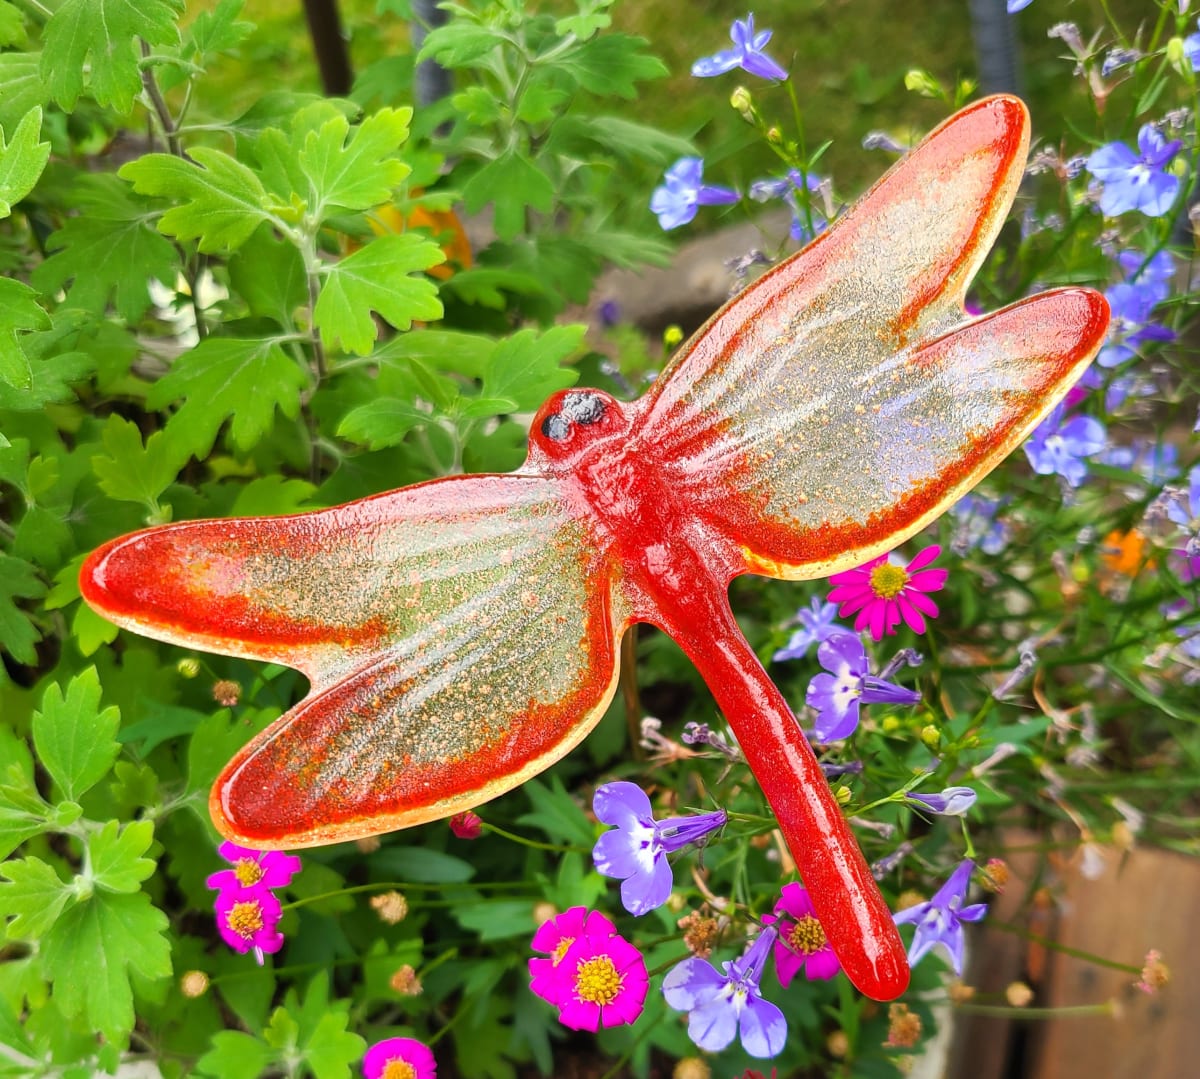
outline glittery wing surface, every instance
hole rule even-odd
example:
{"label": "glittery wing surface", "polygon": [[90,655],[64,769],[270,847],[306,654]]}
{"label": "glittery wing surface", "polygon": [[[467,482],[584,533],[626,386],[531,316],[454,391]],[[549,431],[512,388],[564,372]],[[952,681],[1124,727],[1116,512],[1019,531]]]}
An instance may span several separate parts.
{"label": "glittery wing surface", "polygon": [[962,308],[966,288],[998,234],[1022,174],[1028,143],[1028,117],[1015,98],[997,97],[979,102],[952,117],[905,157],[825,234],[739,294],[684,346],[643,401],[638,433],[660,448],[669,482],[694,504],[735,569],[795,579],[825,576],[890,549],[931,521],[1017,447],[1081,374],[1101,344],[1109,316],[1104,297],[1086,288],[1050,291],[975,321]]}
{"label": "glittery wing surface", "polygon": [[305,672],[312,684],[309,696],[242,749],[213,788],[211,810],[221,832],[254,848],[297,847],[370,835],[442,817],[478,804],[515,786],[570,751],[598,721],[615,689],[617,641],[629,618],[612,555],[570,509],[554,479],[530,476],[472,476],[436,481],[319,512],[285,517],[187,522],[155,528],[113,541],[89,557],[80,579],[85,597],[104,616],[139,633],[186,646],[286,664]]}

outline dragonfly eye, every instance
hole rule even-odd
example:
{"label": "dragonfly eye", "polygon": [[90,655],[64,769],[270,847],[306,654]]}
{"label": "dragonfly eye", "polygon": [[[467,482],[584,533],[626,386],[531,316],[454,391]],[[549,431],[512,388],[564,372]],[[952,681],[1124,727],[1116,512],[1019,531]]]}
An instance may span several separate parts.
{"label": "dragonfly eye", "polygon": [[605,412],[605,402],[599,394],[587,392],[569,394],[563,400],[562,407],[567,416],[581,425],[591,425],[601,420]]}
{"label": "dragonfly eye", "polygon": [[562,414],[556,412],[549,415],[544,419],[541,425],[541,432],[547,438],[553,441],[562,441],[566,439],[570,431],[571,424],[569,419]]}

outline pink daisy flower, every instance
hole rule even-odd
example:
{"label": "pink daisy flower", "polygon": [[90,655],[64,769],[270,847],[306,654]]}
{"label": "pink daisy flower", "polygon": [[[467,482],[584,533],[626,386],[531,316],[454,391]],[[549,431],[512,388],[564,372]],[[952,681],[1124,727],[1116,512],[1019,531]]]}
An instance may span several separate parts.
{"label": "pink daisy flower", "polygon": [[290,885],[292,878],[301,870],[301,861],[299,857],[280,851],[261,851],[243,847],[227,841],[222,843],[218,849],[220,856],[232,864],[232,868],[223,870],[209,876],[205,882],[210,889],[282,888]]}
{"label": "pink daisy flower", "polygon": [[276,953],[283,947],[284,937],[275,928],[283,914],[278,900],[271,891],[260,887],[253,888],[221,890],[215,901],[216,920],[219,933],[228,945],[236,951],[243,954],[253,950],[258,963],[262,966],[264,953]]}
{"label": "pink daisy flower", "polygon": [[824,980],[833,978],[841,969],[815,911],[807,890],[797,883],[793,882],[784,886],[773,915],[765,915],[762,919],[764,926],[777,923],[778,935],[775,942],[775,956],[776,970],[781,986],[786,989],[802,968],[809,980]]}
{"label": "pink daisy flower", "polygon": [[533,951],[548,954],[551,958],[533,958],[528,961],[531,978],[531,991],[556,1006],[563,1005],[563,982],[557,969],[571,945],[584,936],[607,937],[616,935],[616,928],[610,920],[598,911],[588,911],[584,906],[577,906],[543,923],[534,934],[530,945]]}
{"label": "pink daisy flower", "polygon": [[940,590],[946,582],[948,571],[944,569],[923,569],[942,553],[939,545],[930,545],[920,552],[905,567],[891,562],[888,555],[880,556],[857,568],[833,575],[830,580],[834,587],[828,595],[829,602],[840,604],[839,616],[843,618],[858,611],[854,624],[856,632],[868,628],[875,642],[895,632],[902,620],[918,634],[926,630],[926,616],[937,617],[939,607],[925,594]]}
{"label": "pink daisy flower", "polygon": [[368,1049],[362,1061],[363,1072],[366,1079],[436,1079],[436,1059],[428,1046],[415,1039],[400,1037],[395,1037],[380,1042]]}
{"label": "pink daisy flower", "polygon": [[604,936],[583,936],[568,947],[556,972],[560,981],[559,1020],[570,1029],[595,1031],[600,1028],[633,1023],[642,1013],[648,986],[648,975],[642,955],[637,948],[618,935]]}

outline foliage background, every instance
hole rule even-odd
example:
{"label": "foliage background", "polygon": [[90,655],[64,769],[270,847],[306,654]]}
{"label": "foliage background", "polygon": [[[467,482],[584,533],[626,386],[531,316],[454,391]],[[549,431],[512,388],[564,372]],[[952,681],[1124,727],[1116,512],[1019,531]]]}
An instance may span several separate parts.
{"label": "foliage background", "polygon": [[[523,460],[524,418],[552,390],[577,381],[624,393],[661,361],[659,343],[573,322],[605,266],[663,262],[670,248],[646,207],[650,190],[673,159],[702,145],[710,176],[739,187],[777,166],[777,153],[725,103],[735,81],[701,85],[686,74],[693,58],[723,47],[734,9],[698,3],[683,33],[669,6],[608,4],[463,6],[431,51],[456,72],[458,96],[411,117],[405,3],[345,4],[358,79],[349,101],[321,101],[299,21],[273,4],[147,2],[134,17],[110,0],[0,2],[0,176],[14,209],[0,221],[0,713],[0,836],[7,938],[0,970],[0,1075],[86,1075],[149,1058],[167,1075],[348,1075],[370,1040],[402,1032],[433,1041],[445,1074],[506,1079],[574,1059],[646,1076],[695,1051],[655,991],[637,1028],[570,1037],[525,989],[528,936],[546,904],[617,907],[614,888],[591,871],[590,790],[604,777],[642,778],[666,807],[727,805],[747,820],[677,870],[678,902],[627,929],[658,969],[685,956],[675,920],[713,897],[729,901],[724,959],[775,897],[782,870],[757,791],[710,754],[662,766],[645,760],[622,700],[569,760],[486,810],[487,838],[468,846],[437,824],[370,843],[313,850],[286,898],[286,950],[261,968],[218,943],[205,878],[218,867],[205,805],[209,784],[231,754],[305,692],[292,671],[170,649],[115,630],[79,602],[76,578],[83,555],[116,534],[166,520],[314,509],[456,470],[508,470]],[[921,641],[923,708],[873,716],[843,755],[872,761],[868,777],[843,783],[852,810],[888,797],[922,771],[935,783],[979,778],[975,844],[986,857],[997,820],[1070,827],[1073,846],[1120,838],[1119,797],[1151,813],[1145,834],[1190,851],[1198,757],[1193,663],[1173,649],[1197,596],[1169,559],[1174,537],[1160,527],[1129,573],[1112,568],[1106,537],[1131,530],[1190,461],[1196,387],[1186,334],[1193,304],[1184,272],[1162,315],[1183,342],[1145,357],[1153,392],[1116,418],[1115,443],[1181,446],[1180,464],[1168,474],[1103,462],[1077,493],[1013,460],[992,484],[1021,543],[994,557],[972,549],[955,561],[942,621]],[[848,196],[884,169],[884,157],[858,149],[868,129],[920,132],[945,115],[972,63],[960,4],[942,0],[901,21],[884,2],[759,5],[792,72],[812,141],[830,146],[817,166]],[[1195,74],[1167,56],[1168,38],[1191,30],[1162,7],[1116,6],[1103,40],[1137,41],[1148,57],[1117,79],[1105,108],[1044,33],[1062,6],[1037,2],[1020,20],[1037,134],[1078,154],[1195,100]],[[1110,285],[1114,244],[1149,250],[1192,241],[1168,220],[1103,221],[1086,200],[1086,178],[1042,174],[1021,203],[1058,227],[1007,230],[976,291],[988,307],[1056,281]],[[794,1033],[779,1074],[894,1075],[900,1052],[884,1046],[888,1019],[841,981],[779,996]],[[962,854],[959,828],[885,802],[861,836],[869,859],[885,857],[907,836],[917,854],[884,882],[888,896],[931,887]],[[644,633],[637,660],[643,703],[676,734],[686,720],[715,721],[710,696],[668,639]],[[739,581],[733,602],[762,657],[780,647],[813,586]],[[448,276],[435,276],[456,236],[450,208],[491,217],[496,237]],[[1003,701],[989,694],[1034,642],[1037,680]],[[754,87],[761,114],[791,131],[786,90]],[[409,917],[387,926],[369,900],[395,887],[409,897]],[[799,710],[813,661],[772,670]],[[912,67],[948,88],[939,100],[903,89]],[[1003,744],[1018,748],[999,776],[972,772]],[[1072,3],[1067,13],[1087,27],[1105,26],[1103,5]],[[391,981],[408,964],[424,988],[409,996]],[[181,976],[201,970],[208,982],[200,996],[183,993]],[[717,1064],[728,1075],[752,1064],[734,1049]],[[940,984],[935,966],[917,969],[916,993]],[[949,518],[932,531],[951,548],[957,527]],[[1187,177],[1194,175],[1195,136],[1186,128]]]}

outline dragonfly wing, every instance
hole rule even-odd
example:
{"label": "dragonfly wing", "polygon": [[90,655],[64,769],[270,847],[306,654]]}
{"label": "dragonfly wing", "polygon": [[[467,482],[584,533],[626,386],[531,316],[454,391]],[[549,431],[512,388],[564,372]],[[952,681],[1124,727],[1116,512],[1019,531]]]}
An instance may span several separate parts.
{"label": "dragonfly wing", "polygon": [[374,834],[450,815],[508,790],[570,751],[599,720],[615,688],[617,640],[628,619],[611,554],[569,508],[554,480],[531,476],[473,476],[437,481],[315,513],[277,518],[189,522],[148,530],[101,547],[83,567],[84,597],[105,616],[149,636],[213,651],[281,662],[305,671],[313,683],[309,696],[244,748],[217,780],[210,806],[221,832],[252,847],[296,847]]}
{"label": "dragonfly wing", "polygon": [[1103,297],[1087,289],[1049,292],[973,322],[961,308],[967,286],[999,231],[1023,171],[1028,142],[1028,114],[1016,98],[986,98],[948,120],[892,169],[863,199],[810,246],[751,285],[712,319],[682,350],[644,401],[639,434],[660,445],[672,485],[685,492],[712,526],[734,568],[799,579],[825,576],[888,550],[934,518],[1014,449],[1081,374],[1102,341],[1109,315]]}

